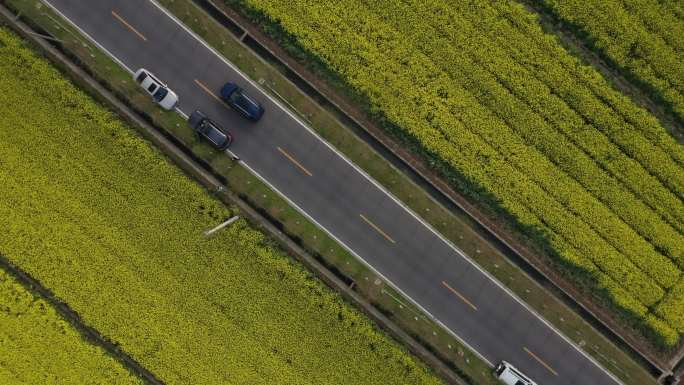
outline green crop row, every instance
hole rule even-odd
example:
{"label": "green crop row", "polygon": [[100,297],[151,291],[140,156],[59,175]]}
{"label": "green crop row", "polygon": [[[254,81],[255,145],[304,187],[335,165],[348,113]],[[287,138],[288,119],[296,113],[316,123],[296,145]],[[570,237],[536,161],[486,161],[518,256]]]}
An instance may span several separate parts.
{"label": "green crop row", "polygon": [[241,219],[208,239],[202,233],[234,214],[185,176],[131,130],[69,82],[7,31],[0,30],[0,105],[3,118],[0,122],[0,218],[0,253],[31,274],[78,312],[82,319],[120,347],[167,384],[437,384],[441,381],[364,317]]}
{"label": "green crop row", "polygon": [[684,311],[681,310],[684,308],[684,278],[678,284],[671,289],[665,298],[655,309],[655,314],[661,317],[671,325],[674,325],[679,333],[684,333]]}
{"label": "green crop row", "polygon": [[[505,48],[511,57],[534,72],[539,78],[545,81],[574,108],[588,120],[597,124],[599,129],[620,134],[619,126],[604,125],[611,122],[620,122],[628,128],[641,132],[648,141],[665,153],[664,159],[671,158],[679,164],[684,164],[684,150],[659,124],[657,120],[645,110],[638,107],[625,96],[612,89],[603,77],[596,71],[583,65],[576,59],[566,53],[553,36],[542,33],[536,22],[536,18],[522,7],[498,2],[476,8],[477,13],[473,12],[464,13],[491,39]],[[619,137],[612,139],[629,153],[634,153],[636,158],[648,156],[648,152],[640,153],[650,145],[644,142],[632,143]],[[666,182],[666,174],[659,174],[651,164],[645,164],[650,172]],[[536,60],[542,57],[557,57],[557,61],[544,62]],[[511,36],[502,36],[501,32],[509,32]],[[605,104],[608,109],[598,107]],[[611,109],[612,114],[604,114]]]}
{"label": "green crop row", "polygon": [[680,198],[684,200],[684,175],[680,172],[684,163],[684,148],[662,128],[655,117],[633,103],[625,96],[614,90],[600,74],[590,67],[584,65],[567,53],[554,37],[543,33],[534,16],[521,6],[500,2],[484,3],[474,11],[464,13],[488,38],[505,49],[511,59],[529,70],[547,85],[585,120],[594,128],[602,132],[626,154],[638,162],[651,174]]}
{"label": "green crop row", "polygon": [[573,1],[541,0],[540,3],[552,12],[560,19],[581,31],[592,45],[620,68],[646,84],[664,100],[672,106],[672,110],[680,119],[684,119],[684,65],[682,57],[684,22],[678,19],[656,2],[644,0],[613,0]]}
{"label": "green crop row", "polygon": [[[454,82],[459,82],[476,96],[481,103],[507,122],[526,140],[608,206],[645,238],[649,238],[658,249],[675,258],[684,255],[684,242],[681,237],[684,227],[684,211],[681,201],[666,189],[637,163],[614,146],[605,135],[589,126],[544,84],[538,80],[527,70],[511,63],[509,58],[502,49],[483,36],[479,36],[473,26],[458,13],[440,9],[441,2],[425,1],[418,4],[411,4],[415,15],[431,21],[423,23],[428,33],[417,33],[412,39],[421,50],[432,49],[429,55],[435,63],[442,62],[442,68],[449,72]],[[661,221],[659,216],[666,220],[671,227]]]}
{"label": "green crop row", "polygon": [[676,13],[667,6],[667,1],[651,0],[623,0],[622,5],[624,9],[628,14],[639,18],[644,28],[651,33],[661,38],[678,54],[684,54],[684,24],[682,20],[678,19]]}
{"label": "green crop row", "polygon": [[[559,61],[557,43],[554,51],[542,52],[540,45],[521,38],[523,30],[539,35],[535,39],[549,44],[538,25],[525,29],[507,20],[519,10],[499,13],[499,23],[494,22],[497,10],[487,3],[442,5],[438,2],[405,0],[403,4],[350,0],[321,5],[303,1],[283,2],[267,0],[232,1],[261,23],[272,23],[271,31],[282,31],[282,38],[299,45],[304,52],[326,67],[369,103],[369,111],[389,129],[407,139],[455,183],[472,196],[488,195],[530,235],[551,246],[552,252],[564,263],[585,272],[619,308],[669,344],[678,339],[677,326],[665,323],[674,318],[655,318],[649,309],[665,298],[667,289],[678,281],[682,273],[666,256],[684,265],[682,235],[684,208],[680,199],[684,191],[683,152],[656,121],[639,123],[642,111],[630,105],[629,99],[615,96],[601,77],[563,52]],[[489,35],[495,32],[506,39],[514,37],[508,48],[520,51],[513,55]],[[543,66],[555,73],[539,76],[532,66]],[[553,97],[548,101],[535,94],[538,90]],[[601,94],[594,92],[599,78],[603,81]],[[517,23],[535,23],[529,14]],[[534,88],[524,90],[528,80]],[[572,71],[565,67],[572,62]]]}
{"label": "green crop row", "polygon": [[122,384],[143,384],[142,380],[136,377],[102,349],[87,342],[47,301],[35,296],[4,270],[0,269],[0,382],[5,385],[34,384]]}
{"label": "green crop row", "polygon": [[681,1],[677,0],[663,0],[659,2],[663,7],[666,12],[670,12],[679,22],[684,21],[684,5]]}
{"label": "green crop row", "polygon": [[[462,100],[472,100],[467,110],[480,112],[488,122],[481,124],[476,123],[472,126],[480,132],[485,125],[493,126],[494,131],[490,136],[500,143],[499,153],[524,153],[516,149],[525,148],[525,143],[533,144],[535,149],[551,160],[554,165],[531,150],[532,156],[536,156],[526,174],[534,176],[537,183],[590,225],[616,248],[663,286],[670,287],[678,280],[680,272],[672,262],[657,252],[644,238],[650,239],[659,250],[664,250],[668,256],[684,256],[684,237],[666,223],[646,205],[601,169],[587,156],[543,118],[499,83],[496,77],[466,55],[467,49],[451,46],[450,41],[466,41],[471,36],[453,33],[446,37],[426,20],[428,15],[436,13],[432,9],[420,7],[430,2],[422,0],[421,4],[394,4],[392,12],[384,12],[379,16],[411,41],[416,51],[421,51],[450,76],[451,83],[464,87],[457,92],[467,95]],[[492,55],[492,50],[486,45],[487,41],[473,43]],[[434,24],[446,28],[443,20],[435,16]],[[464,125],[477,120],[466,117]],[[602,201],[605,206],[588,193],[585,188]],[[458,25],[453,30],[464,31],[463,25]],[[417,23],[421,23],[422,29],[412,28]],[[631,225],[639,234],[635,233],[627,224]],[[574,177],[582,186],[569,177]],[[468,67],[467,73],[461,70]],[[684,267],[684,258],[680,261]],[[544,110],[548,112],[553,106]]]}

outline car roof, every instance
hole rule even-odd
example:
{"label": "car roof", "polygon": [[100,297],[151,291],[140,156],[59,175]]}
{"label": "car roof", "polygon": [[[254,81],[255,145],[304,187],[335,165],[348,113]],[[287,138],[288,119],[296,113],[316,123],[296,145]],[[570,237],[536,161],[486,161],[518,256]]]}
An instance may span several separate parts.
{"label": "car roof", "polygon": [[213,142],[218,145],[223,145],[225,141],[231,142],[231,136],[226,132],[217,126],[215,123],[208,119],[203,121],[204,126],[209,128],[204,131],[205,135]]}
{"label": "car roof", "polygon": [[[204,116],[199,123],[198,128],[207,138],[213,142],[218,145],[224,145],[226,141],[229,145],[232,141],[232,135],[224,129],[215,122],[210,119]],[[197,109],[195,112],[199,112]]]}
{"label": "car roof", "polygon": [[518,381],[525,385],[536,385],[535,383],[519,371],[519,370],[509,363],[505,361],[503,361],[505,368],[499,377],[504,383],[514,385],[518,385]]}
{"label": "car roof", "polygon": [[143,83],[149,79],[154,82],[160,85],[164,85],[165,87],[165,84],[159,80],[156,76],[149,71],[144,68],[140,68],[136,73],[136,79],[143,73],[147,75],[147,76],[143,81]]}
{"label": "car roof", "polygon": [[256,101],[247,95],[243,92],[241,92],[237,103],[243,108],[251,115],[256,116],[260,114],[263,107]]}

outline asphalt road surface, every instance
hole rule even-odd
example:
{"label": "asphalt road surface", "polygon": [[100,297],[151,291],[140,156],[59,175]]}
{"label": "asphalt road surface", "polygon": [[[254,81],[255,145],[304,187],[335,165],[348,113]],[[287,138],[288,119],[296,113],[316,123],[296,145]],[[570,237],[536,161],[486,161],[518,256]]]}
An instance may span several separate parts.
{"label": "asphalt road surface", "polygon": [[[235,138],[231,150],[241,158],[243,163],[295,206],[458,338],[462,340],[493,366],[505,359],[520,369],[539,385],[615,385],[619,382],[482,270],[315,134],[308,127],[240,73],[158,5],[151,1],[79,0],[47,0],[48,4],[131,71],[143,67],[151,71],[179,95],[181,109],[186,115],[198,108],[232,132]],[[221,103],[215,96],[222,85],[229,80],[239,84],[264,105],[266,113],[256,125],[247,121]]]}

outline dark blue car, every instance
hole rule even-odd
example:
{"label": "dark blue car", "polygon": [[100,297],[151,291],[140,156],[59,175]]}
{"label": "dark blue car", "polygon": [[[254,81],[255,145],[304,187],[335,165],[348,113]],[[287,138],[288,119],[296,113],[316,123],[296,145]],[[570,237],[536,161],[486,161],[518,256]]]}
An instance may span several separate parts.
{"label": "dark blue car", "polygon": [[207,117],[199,110],[195,110],[190,116],[188,120],[189,124],[197,133],[199,135],[211,143],[215,147],[220,150],[225,150],[232,142],[232,137],[229,133]]}
{"label": "dark blue car", "polygon": [[253,121],[258,121],[264,113],[263,107],[257,102],[245,94],[243,90],[234,83],[228,81],[222,88],[220,94],[222,100],[246,118]]}

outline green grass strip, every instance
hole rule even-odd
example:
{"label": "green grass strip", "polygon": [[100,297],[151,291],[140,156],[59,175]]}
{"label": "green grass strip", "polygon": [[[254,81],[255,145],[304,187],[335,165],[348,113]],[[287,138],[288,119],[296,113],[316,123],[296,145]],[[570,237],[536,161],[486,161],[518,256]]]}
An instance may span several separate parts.
{"label": "green grass strip", "polygon": [[684,42],[682,35],[684,31],[684,22],[676,18],[668,11],[661,9],[662,5],[651,1],[629,0],[625,1],[617,0],[564,1],[552,0],[541,0],[540,2],[562,20],[586,34],[587,40],[598,50],[623,70],[647,85],[664,100],[670,104],[673,111],[680,119],[684,119],[684,65],[682,61]]}

